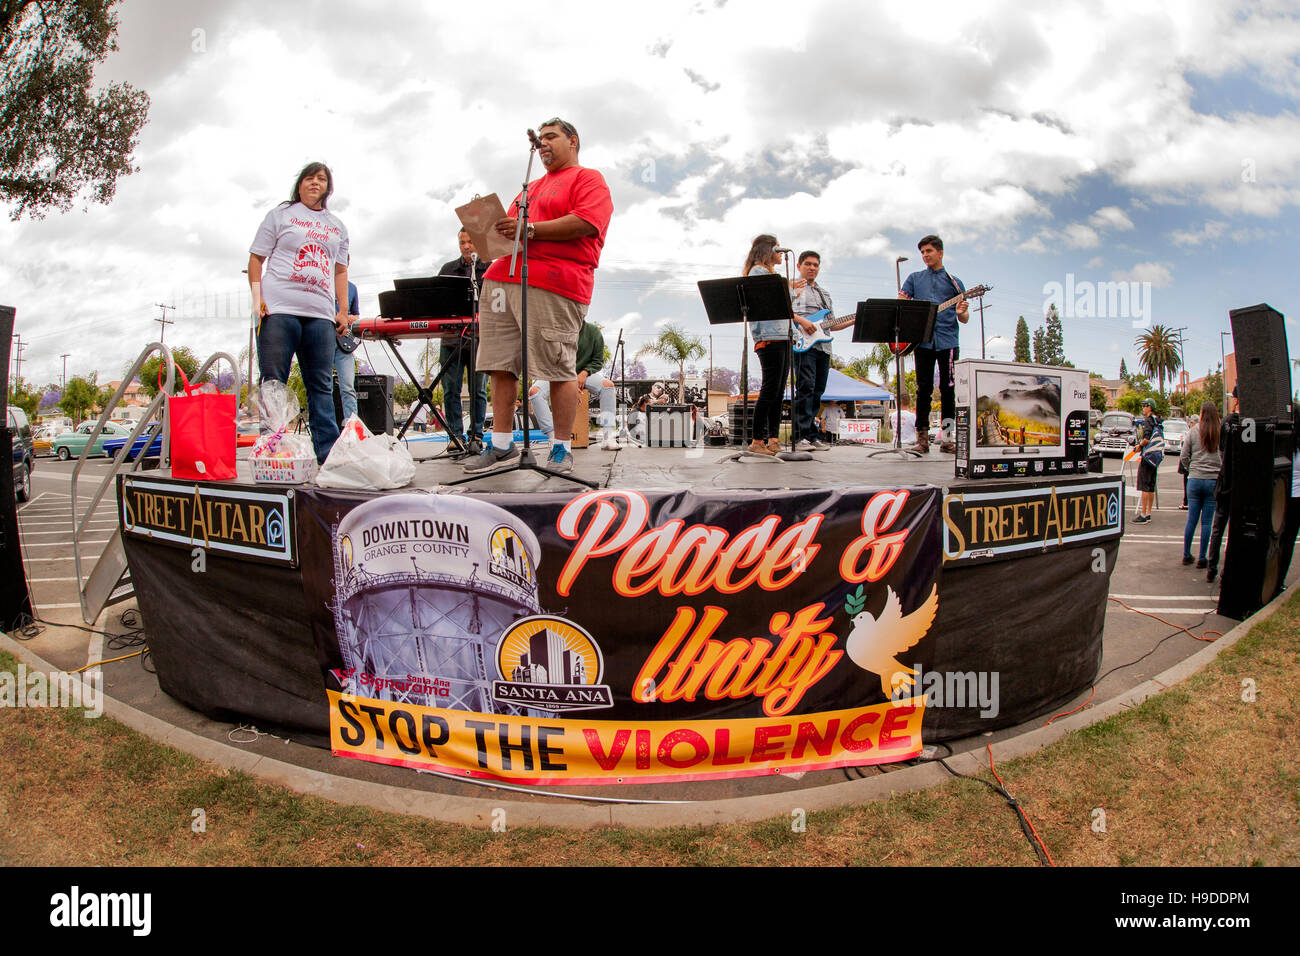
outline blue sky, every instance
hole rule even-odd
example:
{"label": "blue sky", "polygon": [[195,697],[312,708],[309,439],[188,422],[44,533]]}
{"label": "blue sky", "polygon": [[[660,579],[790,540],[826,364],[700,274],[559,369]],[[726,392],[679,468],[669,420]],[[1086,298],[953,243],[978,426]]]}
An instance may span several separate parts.
{"label": "blue sky", "polygon": [[[1018,316],[1041,323],[1050,283],[1151,282],[1149,321],[1185,327],[1186,361],[1194,378],[1217,364],[1228,309],[1263,301],[1300,320],[1293,253],[1300,188],[1300,11],[1294,3],[1221,4],[1099,0],[1042,5],[934,1],[921,12],[895,4],[820,0],[799,5],[688,0],[646,7],[612,3],[446,5],[392,2],[291,4],[125,0],[117,53],[99,75],[144,87],[154,102],[136,157],[141,171],[121,181],[113,205],[0,226],[0,299],[19,308],[17,328],[26,343],[24,378],[57,381],[67,351],[69,375],[95,369],[107,381],[158,334],[156,301],[179,306],[167,342],[237,352],[247,341],[246,251],[262,215],[286,195],[299,166],[319,157],[333,166],[337,187],[331,206],[347,224],[365,314],[396,276],[426,274],[456,253],[454,208],[478,193],[513,195],[525,170],[526,128],[559,113],[582,133],[582,161],[607,175],[616,204],[590,313],[613,341],[621,327],[635,350],[671,321],[708,336],[694,282],[737,273],[753,234],[772,231],[788,246],[821,251],[824,283],[842,313],[861,298],[894,294],[893,257],[907,254],[904,270],[921,268],[915,240],[932,231],[945,236],[949,269],[969,285],[987,283],[986,335],[1011,336]],[[1122,358],[1136,365],[1130,316],[1065,317],[1065,348],[1071,361],[1113,378]],[[713,331],[716,364],[738,364],[739,330]],[[963,330],[962,354],[980,354],[975,323]],[[835,341],[839,355],[862,354],[845,331]]]}

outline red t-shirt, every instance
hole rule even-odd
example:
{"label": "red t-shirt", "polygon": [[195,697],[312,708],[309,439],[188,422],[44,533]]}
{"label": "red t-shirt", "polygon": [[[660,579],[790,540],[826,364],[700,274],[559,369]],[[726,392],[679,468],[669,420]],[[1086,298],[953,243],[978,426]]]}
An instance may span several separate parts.
{"label": "red t-shirt", "polygon": [[[597,234],[573,240],[549,241],[538,238],[529,241],[529,286],[549,291],[584,304],[590,304],[594,283],[594,276],[613,209],[612,198],[603,176],[597,171],[577,166],[572,166],[529,183],[530,207],[530,222],[547,222],[573,213],[597,229]],[[517,262],[514,276],[509,276],[510,258],[506,256],[493,262],[483,278],[510,283],[521,282],[521,270]],[[507,213],[512,216],[517,214],[518,195]]]}

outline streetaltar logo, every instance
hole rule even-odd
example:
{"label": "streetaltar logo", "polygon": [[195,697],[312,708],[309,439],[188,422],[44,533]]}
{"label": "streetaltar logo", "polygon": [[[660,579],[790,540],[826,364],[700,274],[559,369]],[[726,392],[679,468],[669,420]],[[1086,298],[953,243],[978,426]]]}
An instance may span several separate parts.
{"label": "streetaltar logo", "polygon": [[531,590],[535,587],[535,573],[525,545],[517,533],[510,527],[503,525],[497,527],[492,533],[490,539],[490,559],[489,572],[510,582],[516,586]]}
{"label": "streetaltar logo", "polygon": [[559,711],[610,708],[613,704],[611,689],[603,683],[603,657],[598,646],[590,635],[571,621],[546,615],[537,615],[519,619],[504,631],[498,643],[496,658],[500,680],[493,682],[493,698],[499,702],[549,711]]}

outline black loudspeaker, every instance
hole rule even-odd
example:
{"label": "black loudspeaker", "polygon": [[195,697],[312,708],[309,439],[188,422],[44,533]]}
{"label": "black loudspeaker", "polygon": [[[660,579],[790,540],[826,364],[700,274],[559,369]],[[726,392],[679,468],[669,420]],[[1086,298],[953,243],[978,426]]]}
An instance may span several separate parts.
{"label": "black loudspeaker", "polygon": [[733,445],[748,445],[753,436],[753,424],[756,402],[751,400],[748,404],[748,413],[746,417],[744,403],[739,401],[730,402],[728,407],[729,429],[729,443]]}
{"label": "black loudspeaker", "polygon": [[1281,545],[1292,484],[1292,458],[1295,438],[1290,417],[1284,421],[1257,419],[1235,424],[1229,429],[1227,454],[1230,479],[1230,512],[1218,613],[1239,620],[1249,616],[1273,598],[1281,588]]}
{"label": "black loudspeaker", "polygon": [[394,434],[393,402],[394,376],[372,374],[370,375],[357,375],[355,379],[359,418],[373,434]]}
{"label": "black loudspeaker", "polygon": [[337,375],[336,373],[333,379],[332,391],[333,405],[337,424],[341,429],[344,419],[341,392]]}
{"label": "black loudspeaker", "polygon": [[[11,630],[19,627],[24,616],[32,616],[32,606],[21,551],[11,464],[13,460],[12,435],[7,428],[7,413],[0,423],[0,462],[9,463],[0,465],[0,629]],[[0,359],[4,360],[0,368],[0,394],[9,395],[8,371],[10,348],[16,312],[14,308],[0,305]]]}
{"label": "black loudspeaker", "polygon": [[1234,346],[1240,414],[1243,418],[1287,420],[1291,415],[1291,388],[1290,365],[1283,315],[1265,303],[1229,311]]}

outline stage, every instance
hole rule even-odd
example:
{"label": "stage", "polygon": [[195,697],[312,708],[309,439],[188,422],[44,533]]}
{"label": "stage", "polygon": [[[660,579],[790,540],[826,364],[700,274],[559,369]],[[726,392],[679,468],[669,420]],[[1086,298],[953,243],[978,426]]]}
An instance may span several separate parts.
{"label": "stage", "polygon": [[173,698],[211,718],[284,728],[344,756],[458,775],[542,785],[655,784],[788,774],[908,760],[927,744],[1017,724],[1073,696],[1097,675],[1109,580],[1122,527],[1123,486],[1117,475],[1077,474],[1001,480],[956,481],[952,457],[935,454],[919,462],[867,458],[863,447],[838,446],[799,462],[736,455],[734,447],[575,450],[576,474],[599,484],[599,491],[522,470],[450,488],[440,484],[464,476],[456,462],[423,459],[412,487],[384,493],[331,492],[316,486],[253,485],[242,460],[240,481],[218,485],[174,481],[159,471],[122,476],[119,503],[125,546],[160,685]]}

